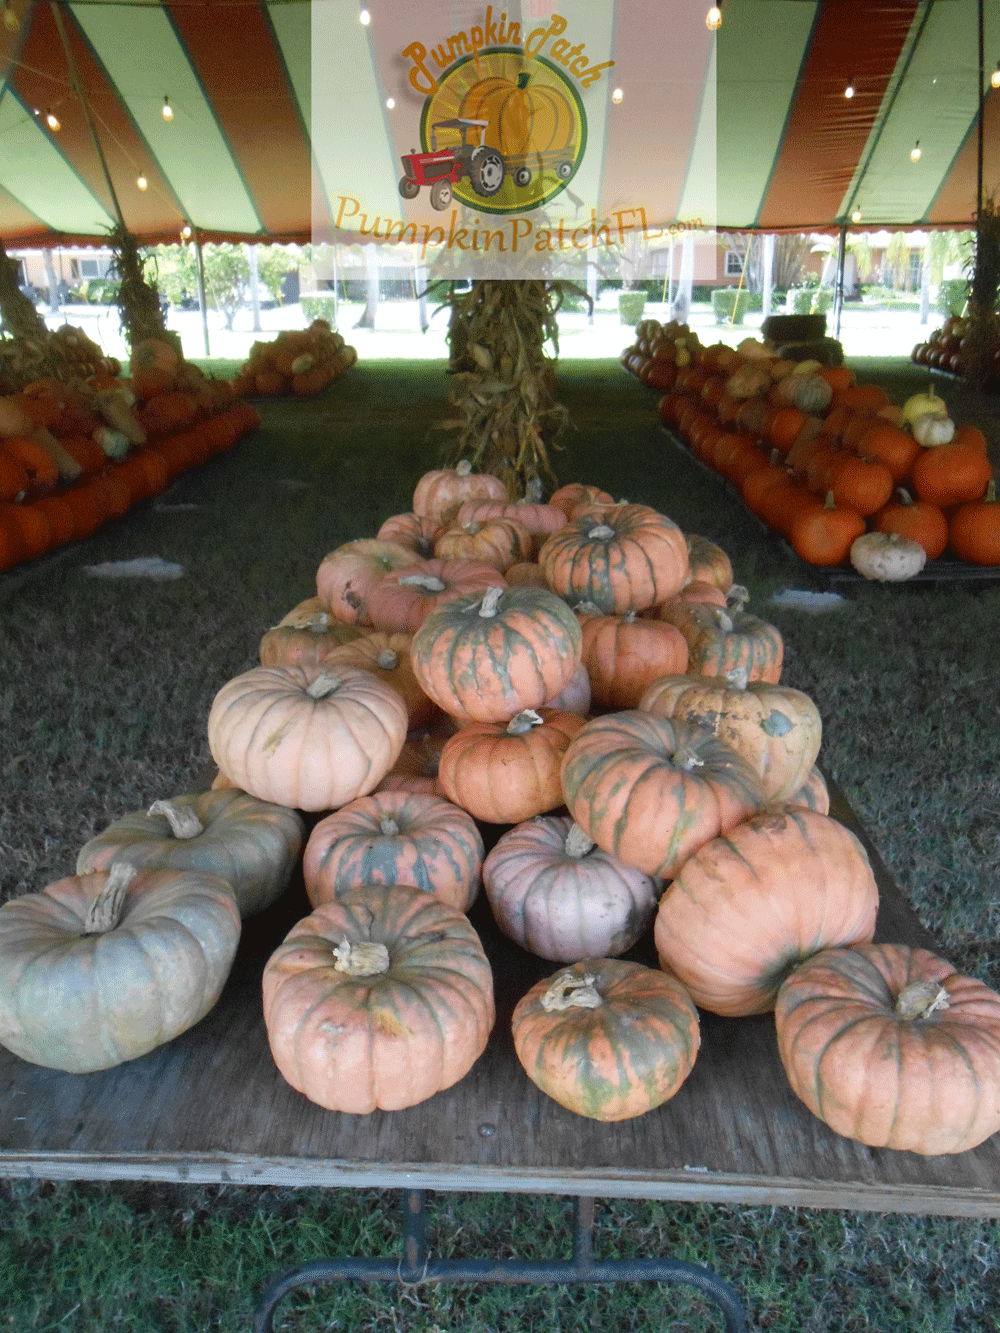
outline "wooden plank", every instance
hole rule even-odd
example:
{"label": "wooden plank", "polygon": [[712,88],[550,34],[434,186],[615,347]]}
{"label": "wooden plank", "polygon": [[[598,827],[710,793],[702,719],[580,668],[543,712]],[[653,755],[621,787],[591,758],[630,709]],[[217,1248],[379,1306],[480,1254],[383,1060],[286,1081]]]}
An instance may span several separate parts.
{"label": "wooden plank", "polygon": [[[300,886],[267,912],[247,922],[237,960],[219,1005],[190,1032],[139,1060],[106,1072],[80,1076],[40,1069],[0,1049],[0,1170],[8,1175],[64,1179],[138,1179],[333,1186],[368,1186],[557,1193],[759,1204],[763,1203],[970,1216],[1000,1216],[1000,1135],[968,1153],[933,1158],[865,1147],[831,1132],[795,1099],[779,1063],[771,1015],[735,1020],[702,1015],[702,1050],[691,1075],[672,1101],[645,1116],[615,1125],[602,1125],[564,1110],[533,1087],[515,1058],[509,1027],[513,1005],[535,980],[557,969],[519,949],[499,933],[483,899],[470,913],[493,965],[497,992],[497,1024],[485,1053],[462,1082],[415,1108],[363,1117],[327,1112],[292,1090],[278,1074],[269,1052],[260,1006],[260,975],[268,954],[307,907]],[[861,837],[872,860],[882,899],[876,938],[935,947],[905,902],[873,846],[834,785],[834,814]],[[629,956],[656,965],[649,936]]]}

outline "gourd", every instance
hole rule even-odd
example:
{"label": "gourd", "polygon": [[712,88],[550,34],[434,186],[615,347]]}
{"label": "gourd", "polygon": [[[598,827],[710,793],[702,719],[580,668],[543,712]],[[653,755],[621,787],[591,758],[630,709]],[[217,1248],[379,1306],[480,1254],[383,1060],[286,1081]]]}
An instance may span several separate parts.
{"label": "gourd", "polygon": [[423,891],[405,886],[366,886],[321,906],[295,926],[265,965],[262,983],[264,1017],[271,1052],[278,1070],[291,1086],[324,1108],[354,1114],[403,1109],[423,1101],[460,1080],[483,1052],[495,1020],[492,973],[481,944],[466,917]]}
{"label": "gourd", "polygon": [[535,984],[518,1003],[511,1018],[515,1052],[528,1077],[548,1096],[574,1113],[602,1122],[614,1122],[642,1115],[667,1101],[676,1093],[693,1067],[701,1041],[697,1011],[683,987],[671,976],[635,963],[589,957]]}
{"label": "gourd", "polygon": [[620,955],[633,946],[651,923],[663,883],[599,848],[570,817],[548,815],[523,821],[502,835],[487,856],[483,868],[483,884],[496,921],[505,934],[531,953],[554,961],[571,962],[581,958]]}
{"label": "gourd", "polygon": [[778,991],[775,1014],[779,1054],[794,1092],[815,1115],[840,1134],[866,1144],[929,1155],[968,1152],[1000,1129],[1000,995],[979,981],[958,974],[950,963],[926,950],[888,943],[822,950],[793,970]]}
{"label": "gourd", "polygon": [[450,801],[434,795],[397,791],[384,791],[352,801],[316,824],[308,838],[303,859],[303,876],[310,903],[316,907],[366,884],[405,885],[430,893],[440,901],[460,911],[467,911],[477,896],[485,852],[480,834],[472,817]]}
{"label": "gourd", "polygon": [[850,548],[850,561],[853,567],[866,578],[884,582],[906,581],[920,572],[926,564],[927,556],[924,546],[893,533],[870,532],[855,539]]}
{"label": "gourd", "polygon": [[85,845],[77,856],[76,873],[81,876],[125,861],[137,868],[203,871],[221,876],[231,886],[243,917],[266,908],[282,894],[289,883],[305,841],[304,823],[296,811],[257,799],[236,788],[188,794],[154,802],[147,810],[123,815]]}
{"label": "gourd", "polygon": [[728,1016],[743,1016],[772,1010],[780,984],[796,965],[820,949],[871,941],[878,907],[878,890],[867,855],[857,837],[834,819],[799,808],[786,807],[779,811],[758,813],[703,846],[686,861],[660,901],[653,934],[660,963],[683,982],[700,1008]]}
{"label": "gourd", "polygon": [[0,906],[0,1044],[31,1063],[72,1073],[87,1073],[110,1068],[143,1055],[187,1030],[214,1006],[228,977],[241,933],[240,913],[231,888],[220,876],[196,870],[140,869],[121,863],[108,870],[68,877]]}

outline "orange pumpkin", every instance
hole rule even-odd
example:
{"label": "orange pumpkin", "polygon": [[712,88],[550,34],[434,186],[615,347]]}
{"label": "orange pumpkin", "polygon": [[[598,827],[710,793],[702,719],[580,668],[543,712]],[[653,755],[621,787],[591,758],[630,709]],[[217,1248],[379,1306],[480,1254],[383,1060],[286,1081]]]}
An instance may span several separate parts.
{"label": "orange pumpkin", "polygon": [[746,669],[748,681],[761,680],[776,684],[780,678],[783,659],[783,641],[778,628],[760,618],[737,609],[676,600],[663,605],[660,616],[678,628],[688,644],[689,658],[686,670],[689,675],[724,676],[734,669]]}
{"label": "orange pumpkin", "polygon": [[360,539],[341,545],[324,558],[317,571],[317,595],[324,606],[339,620],[347,624],[369,624],[368,598],[372,589],[379,580],[392,571],[421,563],[413,551],[395,543],[370,539]]}
{"label": "orange pumpkin", "polygon": [[575,118],[568,100],[558,87],[531,82],[531,73],[522,70],[514,82],[502,76],[487,77],[474,82],[463,97],[457,113],[459,117],[489,122],[485,142],[506,157],[540,152],[565,150],[571,160],[575,146]]}
{"label": "orange pumpkin", "polygon": [[390,572],[372,587],[368,600],[368,616],[374,628],[390,633],[415,633],[432,611],[450,601],[495,587],[506,587],[506,579],[494,565],[473,559],[456,558],[419,560],[415,563]]}
{"label": "orange pumpkin", "polygon": [[1000,505],[997,501],[995,483],[991,478],[983,500],[970,502],[960,506],[952,516],[948,528],[950,547],[959,558],[973,564],[988,566],[1000,566]]}
{"label": "orange pumpkin", "polygon": [[425,474],[418,480],[413,499],[413,512],[422,518],[435,519],[443,524],[449,522],[463,503],[472,500],[494,500],[506,502],[507,492],[502,482],[491,474],[474,473],[468,460],[463,460],[453,469],[434,470]]}
{"label": "orange pumpkin", "polygon": [[663,620],[637,619],[632,612],[622,616],[606,616],[593,612],[585,605],[579,609],[582,633],[582,660],[590,680],[592,701],[597,708],[610,710],[636,708],[646,687],[659,676],[683,673],[688,663],[688,645],[679,629]]}

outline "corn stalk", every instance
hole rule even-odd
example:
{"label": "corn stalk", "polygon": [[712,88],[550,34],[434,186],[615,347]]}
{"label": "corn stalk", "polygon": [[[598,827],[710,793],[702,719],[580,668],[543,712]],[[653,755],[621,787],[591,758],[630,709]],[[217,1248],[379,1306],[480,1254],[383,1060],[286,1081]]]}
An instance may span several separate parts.
{"label": "corn stalk", "polygon": [[962,352],[962,377],[972,388],[983,388],[991,377],[997,353],[1000,349],[1000,322],[997,311],[997,301],[1000,290],[1000,213],[995,194],[984,199],[977,218],[974,255],[970,268],[968,282],[968,319]]}
{"label": "corn stalk", "polygon": [[458,432],[445,460],[451,464],[467,457],[475,470],[494,474],[503,481],[511,498],[540,493],[545,485],[557,482],[549,455],[567,419],[566,409],[557,403],[555,393],[555,360],[544,353],[544,343],[550,341],[558,355],[557,311],[562,300],[561,284],[540,280],[476,280],[469,293],[452,296],[452,354],[461,346],[475,367],[464,371],[454,364],[456,389],[448,396],[457,413],[439,427]]}
{"label": "corn stalk", "polygon": [[8,256],[0,241],[0,327],[6,336],[0,336],[0,380],[11,389],[19,389],[41,377],[54,377],[64,381],[70,377],[69,367],[58,346],[52,343],[49,331],[31,300],[21,292],[18,283],[18,264]]}
{"label": "corn stalk", "polygon": [[113,271],[120,280],[117,302],[123,335],[131,348],[146,339],[154,338],[169,343],[182,358],[183,352],[179,335],[166,329],[156,283],[147,282],[143,259],[134,238],[120,222],[110,231],[109,244],[113,254]]}

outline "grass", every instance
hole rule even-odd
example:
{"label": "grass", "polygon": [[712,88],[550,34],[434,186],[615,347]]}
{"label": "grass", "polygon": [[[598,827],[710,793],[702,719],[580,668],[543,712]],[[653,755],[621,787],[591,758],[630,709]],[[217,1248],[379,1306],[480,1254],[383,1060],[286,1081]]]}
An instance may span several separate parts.
{"label": "grass", "polygon": [[[71,872],[80,845],[115,817],[190,786],[209,760],[204,720],[223,681],[254,664],[260,637],[289,607],[310,594],[320,558],[345,540],[374,533],[385,516],[408,509],[417,476],[435,463],[448,379],[437,363],[360,364],[317,400],[266,403],[263,430],[95,536],[0,577],[0,718],[0,897],[11,897]],[[778,624],[786,640],[786,680],[814,697],[824,720],[823,762],[841,783],[910,901],[958,966],[1000,987],[1000,754],[993,690],[1000,588],[985,584],[941,588],[850,586],[844,606],[822,617],[767,604],[779,588],[824,586],[659,429],[650,393],[611,362],[563,364],[559,391],[575,422],[555,463],[561,480],[583,479],[658,508],[724,546],[754,597],[750,607]],[[327,1254],[396,1254],[397,1196],[366,1191],[6,1181],[0,1184],[0,1325],[22,1330],[118,1330],[180,1333],[246,1329],[263,1284],[290,1266]],[[842,1212],[612,1201],[598,1205],[597,1256],[664,1254],[710,1265],[740,1290],[755,1329],[794,1333],[914,1333],[992,1329],[1000,1302],[1000,1227],[992,1221],[877,1216]],[[276,1324],[282,1330],[467,1330],[672,1328],[701,1333],[720,1321],[685,1292],[633,1287],[559,1291],[456,1288],[325,1288],[283,1303]],[[569,1201],[551,1197],[436,1195],[431,1202],[430,1244],[436,1255],[568,1257]],[[185,576],[173,583],[88,578],[85,565],[152,554],[181,563]],[[980,423],[997,446],[997,404],[946,387],[957,418]],[[897,402],[927,380],[901,362],[880,372]]]}

